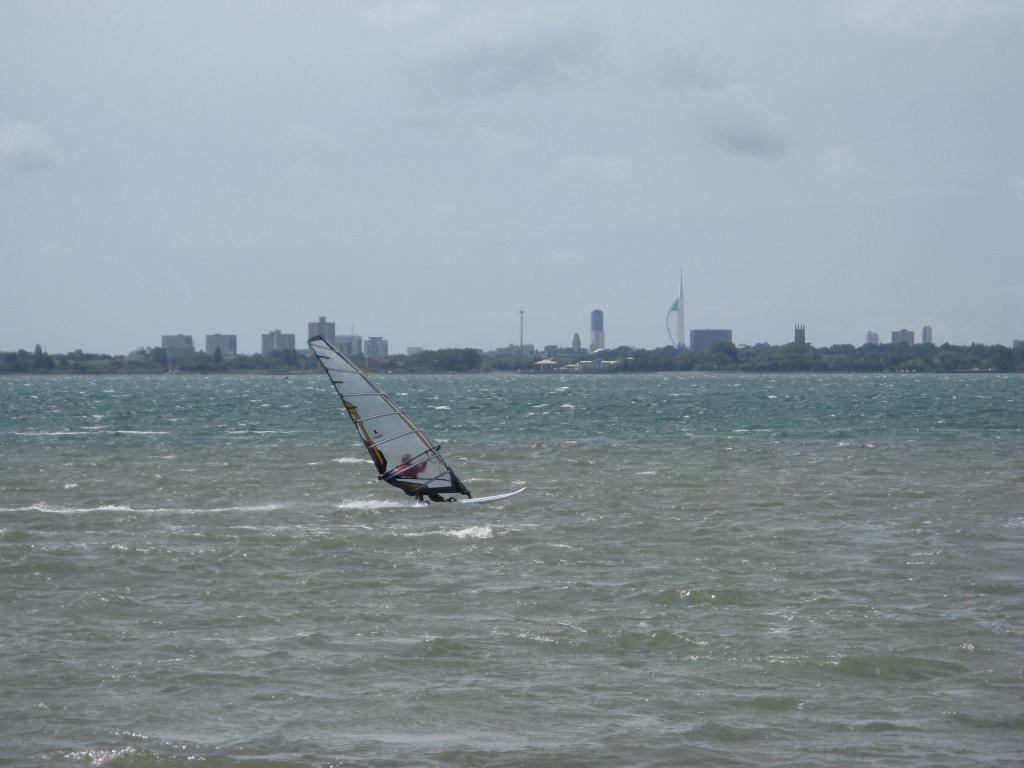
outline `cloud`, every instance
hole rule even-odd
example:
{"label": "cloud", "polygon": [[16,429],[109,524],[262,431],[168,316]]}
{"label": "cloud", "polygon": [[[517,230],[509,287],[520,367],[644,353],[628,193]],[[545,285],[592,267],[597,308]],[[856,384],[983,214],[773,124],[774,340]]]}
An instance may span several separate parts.
{"label": "cloud", "polygon": [[521,133],[483,127],[479,127],[476,131],[477,140],[492,154],[496,156],[520,154],[531,150],[534,145],[530,137]]}
{"label": "cloud", "polygon": [[26,122],[11,122],[0,125],[0,174],[28,173],[47,169],[55,165],[57,158],[56,148],[45,129],[40,126]]}
{"label": "cloud", "polygon": [[767,159],[783,156],[788,151],[789,139],[785,123],[771,112],[751,86],[737,82],[731,82],[719,76],[706,60],[691,52],[677,51],[659,66],[659,79],[664,87],[679,98],[694,118],[699,132],[707,143],[731,154]]}
{"label": "cloud", "polygon": [[834,178],[841,178],[848,177],[857,172],[858,166],[856,160],[849,151],[838,148],[834,148],[823,153],[820,159],[820,166],[823,172],[827,175]]}
{"label": "cloud", "polygon": [[574,266],[583,264],[586,260],[584,256],[576,250],[568,249],[553,252],[547,255],[548,261],[558,264]]}
{"label": "cloud", "polygon": [[635,173],[635,164],[632,159],[621,155],[596,155],[576,154],[563,157],[556,161],[554,168],[556,176],[562,179],[589,182],[602,182],[623,183],[631,179]]}
{"label": "cloud", "polygon": [[963,28],[997,24],[1001,25],[1007,17],[1022,14],[1022,4],[1014,0],[853,0],[844,6],[848,17],[865,26],[891,33],[925,34],[942,36]]}
{"label": "cloud", "polygon": [[302,175],[316,175],[337,155],[337,141],[334,136],[319,129],[300,123],[292,123],[285,128],[285,140],[292,171]]}
{"label": "cloud", "polygon": [[1011,195],[1019,202],[1024,203],[1024,176],[1015,175],[1010,177],[1007,181]]}
{"label": "cloud", "polygon": [[438,4],[427,0],[391,0],[358,7],[355,12],[370,26],[383,29],[392,29],[419,25],[436,17],[439,10]]}
{"label": "cloud", "polygon": [[418,37],[412,44],[411,61],[417,72],[434,90],[464,97],[480,97],[503,93],[524,87],[536,87],[563,80],[588,67],[597,57],[596,40],[584,18],[577,16],[571,6],[518,4],[469,5]]}
{"label": "cloud", "polygon": [[685,95],[702,91],[719,90],[725,87],[725,83],[715,75],[710,66],[702,59],[692,52],[677,51],[661,64],[658,73],[660,81],[670,90],[680,95]]}
{"label": "cloud", "polygon": [[732,154],[768,159],[784,156],[788,150],[789,140],[784,124],[763,106],[751,88],[739,85],[731,85],[702,95],[697,99],[698,117],[704,139],[709,143]]}

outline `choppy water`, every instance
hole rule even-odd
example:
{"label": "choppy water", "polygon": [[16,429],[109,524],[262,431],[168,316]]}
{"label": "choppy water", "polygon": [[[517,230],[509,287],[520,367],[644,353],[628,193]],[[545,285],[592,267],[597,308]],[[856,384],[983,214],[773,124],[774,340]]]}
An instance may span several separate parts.
{"label": "choppy water", "polygon": [[685,766],[1018,766],[1024,753],[1024,376],[390,376],[380,382],[430,435],[446,441],[446,454],[475,494],[498,493],[526,481],[531,490],[501,506],[418,506],[377,481],[325,377],[0,378],[0,764],[68,766],[297,766],[302,765]]}

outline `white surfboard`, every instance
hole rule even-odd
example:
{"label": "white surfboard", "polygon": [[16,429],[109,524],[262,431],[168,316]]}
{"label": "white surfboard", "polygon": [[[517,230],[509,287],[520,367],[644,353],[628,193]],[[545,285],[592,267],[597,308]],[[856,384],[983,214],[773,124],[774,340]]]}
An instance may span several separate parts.
{"label": "white surfboard", "polygon": [[489,503],[509,498],[517,495],[528,489],[525,486],[513,491],[496,495],[463,499],[458,500],[458,503],[465,504],[476,504]]}

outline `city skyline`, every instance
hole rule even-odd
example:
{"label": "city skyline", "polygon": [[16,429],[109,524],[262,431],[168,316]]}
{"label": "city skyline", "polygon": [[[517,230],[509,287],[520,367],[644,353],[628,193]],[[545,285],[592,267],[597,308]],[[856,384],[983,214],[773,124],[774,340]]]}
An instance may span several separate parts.
{"label": "city skyline", "polygon": [[526,310],[525,341],[539,345],[587,334],[587,312],[599,306],[607,315],[609,343],[651,348],[665,345],[665,314],[683,266],[686,328],[732,328],[736,343],[787,343],[795,321],[805,322],[816,344],[859,342],[868,330],[932,327],[935,339],[955,344],[1002,343],[1024,334],[1024,148],[1018,136],[1024,108],[1024,3],[860,0],[759,6],[736,2],[613,4],[562,2],[495,4],[415,2],[246,6],[203,4],[176,7],[105,0],[98,4],[7,3],[0,28],[0,87],[7,97],[0,119],[0,347],[116,352],[148,345],[166,331],[237,333],[240,353],[257,351],[260,335],[275,327],[299,335],[312,313],[332,312],[339,327],[388,338],[393,348],[501,345],[518,341],[517,311]]}
{"label": "city skyline", "polygon": [[[367,354],[374,357],[387,356],[389,347],[396,350],[403,348],[384,337],[336,333],[337,323],[320,314],[316,321],[306,321],[306,338],[320,335],[329,339],[347,354]],[[211,354],[214,347],[219,346],[224,354],[267,354],[273,351],[304,349],[304,339],[293,333],[284,333],[279,328],[259,334],[258,349],[249,350],[247,345],[237,346],[238,334],[204,334],[206,353]],[[740,346],[753,346],[760,343],[781,344],[788,342],[769,342],[764,339],[753,341],[733,340],[733,329],[704,329],[692,328],[689,332],[689,343],[676,348],[707,349],[715,342],[725,340]],[[159,345],[144,344],[125,350],[106,351],[77,348],[87,352],[110,354],[123,354],[133,350],[159,346],[167,350],[182,349],[199,350],[191,334],[161,334]],[[472,347],[483,350],[499,350],[508,348],[541,349],[551,346],[565,348],[578,344],[581,339],[576,331],[569,345],[557,340],[545,340],[541,343],[532,342],[524,344],[523,335],[525,309],[517,310],[519,319],[520,339],[516,344]],[[604,314],[600,308],[590,311],[590,343],[587,348],[592,352],[605,347]],[[847,341],[822,342],[811,346],[826,347],[844,344],[880,344],[879,332],[868,329],[863,342]],[[892,330],[890,343],[916,344],[917,337],[914,331],[902,328]],[[407,345],[405,349],[426,350],[471,347],[467,344],[429,345]],[[796,323],[790,342],[806,343],[806,324]],[[933,344],[933,328],[928,324],[923,324],[919,343]],[[1015,338],[1011,341],[977,342],[1012,347],[1020,342]],[[52,350],[40,342],[35,342],[48,352],[63,354],[74,350]],[[617,346],[645,349],[642,345],[624,343]],[[673,317],[677,304],[673,303],[668,316]],[[655,344],[651,349],[673,345]],[[680,281],[680,299],[682,295],[682,285]]]}
{"label": "city skyline", "polygon": [[[388,357],[390,343],[386,338],[369,336],[364,342],[362,335],[338,334],[334,331],[337,324],[321,314],[317,320],[307,322],[307,337],[324,336],[346,354],[373,357]],[[520,342],[505,346],[475,347],[484,351],[503,351],[514,349],[534,351],[544,349],[546,354],[551,348],[581,352],[580,335],[575,331],[569,346],[549,341],[543,344],[524,343],[522,335],[525,311],[521,308],[518,312],[520,327]],[[734,343],[732,329],[694,329],[689,330],[689,345],[674,345],[679,349],[690,348],[693,352],[709,349],[720,340]],[[296,334],[283,334],[279,328],[261,335],[261,354],[300,349],[295,344]],[[592,352],[604,349],[604,313],[600,308],[590,312],[591,341],[587,351]],[[195,349],[192,334],[161,335],[160,347],[168,350]],[[237,335],[233,334],[207,334],[205,338],[206,352],[210,355],[213,345],[224,345],[228,354],[236,354]],[[915,332],[904,328],[891,331],[891,344],[915,344]],[[806,324],[797,322],[793,328],[793,343],[806,344]],[[922,326],[920,344],[933,344],[932,328],[926,324]],[[446,348],[438,347],[411,346],[406,348],[408,354]],[[866,334],[865,345],[879,344],[879,334],[870,330]],[[1021,343],[1015,339],[1010,343],[1002,346],[1015,347]],[[747,343],[741,342],[736,346],[752,346],[762,342]],[[623,344],[624,347],[641,348],[636,345]],[[819,344],[824,348],[833,344]],[[680,298],[683,289],[680,283]]]}

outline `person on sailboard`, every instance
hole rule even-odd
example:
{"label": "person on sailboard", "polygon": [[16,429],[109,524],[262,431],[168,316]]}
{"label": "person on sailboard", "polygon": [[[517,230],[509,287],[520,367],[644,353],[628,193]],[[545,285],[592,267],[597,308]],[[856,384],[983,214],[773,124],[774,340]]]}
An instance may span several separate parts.
{"label": "person on sailboard", "polygon": [[[389,475],[396,479],[417,479],[427,467],[427,461],[425,460],[413,465],[411,455],[407,453],[401,456],[400,462]],[[442,502],[449,501],[453,499],[445,499],[436,492],[429,489],[424,485],[415,490],[406,489],[406,493],[415,496],[418,500],[423,501],[425,497],[434,502]]]}
{"label": "person on sailboard", "polygon": [[410,465],[412,458],[410,454],[407,453],[402,455],[400,462],[392,471],[392,476],[396,478],[417,478],[426,469],[427,461],[422,461],[414,465]]}

